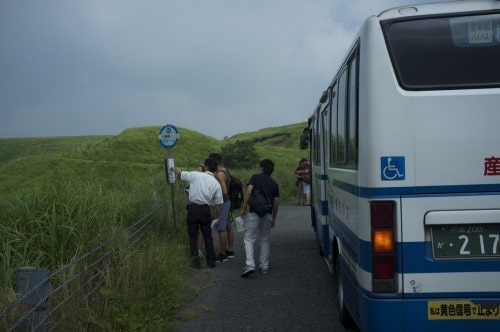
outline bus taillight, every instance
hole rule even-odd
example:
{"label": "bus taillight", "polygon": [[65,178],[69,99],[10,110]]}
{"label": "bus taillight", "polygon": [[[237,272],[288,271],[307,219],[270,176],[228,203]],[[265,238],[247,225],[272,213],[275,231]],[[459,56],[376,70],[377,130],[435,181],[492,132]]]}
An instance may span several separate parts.
{"label": "bus taillight", "polygon": [[395,241],[394,236],[395,214],[395,205],[394,201],[371,201],[370,208],[372,247],[372,288],[374,292],[396,292],[395,273]]}

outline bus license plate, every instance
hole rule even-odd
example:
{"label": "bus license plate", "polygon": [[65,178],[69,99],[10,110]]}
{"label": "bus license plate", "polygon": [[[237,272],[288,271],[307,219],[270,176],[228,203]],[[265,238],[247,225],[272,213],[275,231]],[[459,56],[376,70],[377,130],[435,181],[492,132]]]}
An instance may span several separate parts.
{"label": "bus license plate", "polygon": [[472,225],[436,225],[431,228],[433,253],[434,258],[487,258],[500,257],[500,224],[476,224]]}
{"label": "bus license plate", "polygon": [[428,320],[457,320],[478,319],[482,320],[487,319],[491,319],[500,320],[500,303],[496,302],[481,302],[475,303],[468,300],[450,300],[446,301],[428,301]]}

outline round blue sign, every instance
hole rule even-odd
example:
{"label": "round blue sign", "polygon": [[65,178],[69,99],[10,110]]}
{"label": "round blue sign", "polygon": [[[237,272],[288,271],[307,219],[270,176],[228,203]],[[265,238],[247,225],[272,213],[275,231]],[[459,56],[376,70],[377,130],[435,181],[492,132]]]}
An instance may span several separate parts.
{"label": "round blue sign", "polygon": [[165,148],[169,149],[176,145],[177,142],[179,137],[178,131],[176,127],[172,125],[168,124],[161,128],[161,129],[159,133],[159,143]]}

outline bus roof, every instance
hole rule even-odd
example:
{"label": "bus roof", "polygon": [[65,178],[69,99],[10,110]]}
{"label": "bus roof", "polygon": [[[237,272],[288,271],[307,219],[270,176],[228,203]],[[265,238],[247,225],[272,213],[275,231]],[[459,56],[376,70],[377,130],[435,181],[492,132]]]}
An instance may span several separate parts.
{"label": "bus roof", "polygon": [[435,2],[431,3],[410,5],[392,8],[383,11],[376,16],[380,20],[403,18],[411,16],[420,16],[440,14],[456,12],[458,13],[463,12],[491,10],[500,9],[500,0],[461,0],[459,1],[453,1]]}

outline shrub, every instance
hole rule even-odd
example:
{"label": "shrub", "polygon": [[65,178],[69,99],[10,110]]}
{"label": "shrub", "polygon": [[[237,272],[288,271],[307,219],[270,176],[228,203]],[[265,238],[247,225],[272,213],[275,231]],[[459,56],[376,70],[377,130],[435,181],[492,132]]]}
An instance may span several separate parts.
{"label": "shrub", "polygon": [[254,167],[257,162],[258,164],[259,157],[253,144],[251,141],[238,141],[233,144],[228,144],[222,147],[222,153],[224,160],[225,165],[229,168],[238,168],[242,169]]}

